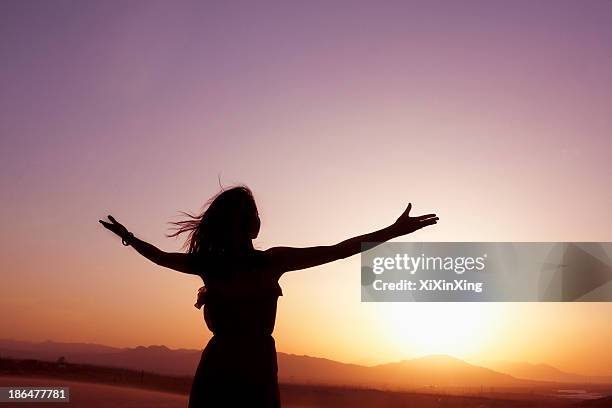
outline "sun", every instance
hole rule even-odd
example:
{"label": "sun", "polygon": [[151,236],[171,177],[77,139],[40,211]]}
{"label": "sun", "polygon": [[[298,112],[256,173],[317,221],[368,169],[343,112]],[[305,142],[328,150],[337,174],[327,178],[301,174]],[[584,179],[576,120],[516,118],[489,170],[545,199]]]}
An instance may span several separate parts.
{"label": "sun", "polygon": [[389,341],[404,355],[417,356],[435,354],[446,354],[461,358],[472,356],[477,356],[487,342],[495,336],[496,327],[503,315],[503,308],[496,304],[486,303],[393,303],[389,305],[386,324]]}

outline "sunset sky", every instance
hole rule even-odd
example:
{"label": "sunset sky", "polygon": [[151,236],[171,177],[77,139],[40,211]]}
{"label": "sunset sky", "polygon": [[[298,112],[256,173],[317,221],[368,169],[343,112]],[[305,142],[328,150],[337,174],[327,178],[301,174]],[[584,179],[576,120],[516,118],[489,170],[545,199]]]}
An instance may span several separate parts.
{"label": "sunset sky", "polygon": [[[200,278],[165,270],[144,260],[96,222],[111,213],[139,237],[168,250],[179,250],[183,241],[164,237],[179,210],[196,211],[224,184],[245,183],[253,189],[263,223],[256,247],[325,245],[390,224],[411,201],[416,213],[437,212],[439,224],[399,240],[424,241],[612,241],[612,75],[612,1],[548,1],[224,2],[0,1],[0,222],[3,228],[0,237],[0,338],[86,342],[120,346],[164,344],[172,348],[202,348],[210,335],[193,305]],[[284,276],[275,333],[278,350],[370,365],[442,352],[473,362],[492,360],[546,362],[572,372],[612,375],[612,303],[478,303],[472,304],[360,303],[359,256]]]}

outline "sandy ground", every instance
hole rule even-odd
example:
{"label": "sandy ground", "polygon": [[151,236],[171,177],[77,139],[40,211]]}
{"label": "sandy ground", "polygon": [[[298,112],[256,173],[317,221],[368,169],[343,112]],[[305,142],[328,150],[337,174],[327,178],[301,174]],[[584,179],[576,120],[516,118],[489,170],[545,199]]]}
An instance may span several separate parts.
{"label": "sandy ground", "polygon": [[[0,408],[51,408],[55,407],[64,408],[182,408],[187,408],[188,400],[187,396],[141,389],[83,382],[67,381],[44,378],[31,378],[4,376],[0,376],[0,387],[15,386],[61,386],[70,388],[70,402],[64,403],[0,403]],[[303,405],[283,404],[283,408],[307,408],[311,405]]]}
{"label": "sandy ground", "polygon": [[[567,402],[556,402],[509,400],[494,400],[472,397],[457,397],[438,395],[389,393],[369,390],[343,389],[324,389],[317,387],[305,387],[292,388],[286,385],[283,393],[282,388],[283,408],[330,408],[345,407],[356,408],[385,407],[446,408],[567,408]],[[0,403],[0,408],[14,407],[19,408],[50,408],[54,407],[75,408],[187,408],[188,397],[184,395],[119,386],[44,378],[32,378],[9,376],[0,376],[0,386],[62,386],[70,388],[70,403]]]}

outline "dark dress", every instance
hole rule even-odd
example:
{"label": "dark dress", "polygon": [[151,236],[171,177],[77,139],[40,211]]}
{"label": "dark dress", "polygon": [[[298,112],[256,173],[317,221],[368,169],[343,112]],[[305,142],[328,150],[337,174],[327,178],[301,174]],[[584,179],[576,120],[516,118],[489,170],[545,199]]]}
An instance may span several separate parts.
{"label": "dark dress", "polygon": [[280,407],[280,401],[277,376],[277,365],[275,344],[272,334],[274,328],[278,296],[282,296],[282,291],[278,282],[279,275],[267,265],[265,255],[259,251],[254,251],[247,256],[210,262],[205,262],[203,278],[206,289],[204,305],[204,315],[206,324],[213,334],[203,352],[193,380],[189,401],[189,408],[239,406],[270,407]]}

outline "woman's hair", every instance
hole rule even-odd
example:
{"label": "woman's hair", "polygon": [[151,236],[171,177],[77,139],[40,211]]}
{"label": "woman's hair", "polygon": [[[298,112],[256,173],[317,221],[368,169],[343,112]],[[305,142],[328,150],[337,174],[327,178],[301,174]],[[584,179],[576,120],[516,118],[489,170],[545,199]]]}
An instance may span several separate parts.
{"label": "woman's hair", "polygon": [[209,253],[218,254],[230,252],[240,252],[250,248],[254,230],[259,228],[259,217],[253,194],[247,186],[237,186],[224,189],[207,202],[202,213],[198,215],[191,214],[186,212],[181,212],[187,219],[171,223],[175,231],[167,236],[176,237],[181,234],[188,233],[184,246],[190,253],[196,254]]}

